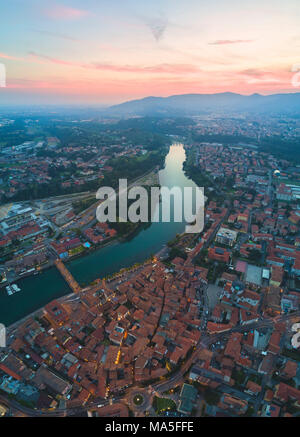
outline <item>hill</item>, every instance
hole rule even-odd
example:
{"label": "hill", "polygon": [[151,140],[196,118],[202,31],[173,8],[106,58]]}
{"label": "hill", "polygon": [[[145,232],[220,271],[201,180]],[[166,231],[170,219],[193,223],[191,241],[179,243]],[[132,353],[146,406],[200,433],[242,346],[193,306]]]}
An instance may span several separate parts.
{"label": "hill", "polygon": [[175,95],[167,97],[147,97],[142,99],[129,101],[121,104],[110,107],[105,112],[110,115],[121,116],[183,116],[194,115],[212,112],[242,112],[269,113],[300,114],[300,93],[276,94],[266,96],[258,94],[253,94],[248,96],[229,92],[224,93],[212,94],[193,94]]}

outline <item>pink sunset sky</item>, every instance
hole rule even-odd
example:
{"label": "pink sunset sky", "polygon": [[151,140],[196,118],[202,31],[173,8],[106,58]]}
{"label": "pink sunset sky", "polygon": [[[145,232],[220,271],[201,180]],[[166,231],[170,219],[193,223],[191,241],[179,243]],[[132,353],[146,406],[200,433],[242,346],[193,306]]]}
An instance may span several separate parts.
{"label": "pink sunset sky", "polygon": [[0,61],[6,68],[7,88],[0,88],[0,104],[60,103],[69,104],[111,104],[151,95],[160,96],[188,93],[212,93],[228,91],[249,94],[256,92],[264,94],[300,91],[292,85],[293,66],[300,65],[300,0],[243,0],[213,0],[209,2],[200,0],[154,0],[150,2],[143,0],[11,0],[2,6],[0,31],[1,35]]}

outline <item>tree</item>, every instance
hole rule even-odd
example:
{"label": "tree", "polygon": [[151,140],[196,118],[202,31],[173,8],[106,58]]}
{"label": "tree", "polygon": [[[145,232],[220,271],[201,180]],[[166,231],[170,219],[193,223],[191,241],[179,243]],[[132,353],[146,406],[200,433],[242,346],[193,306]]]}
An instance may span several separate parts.
{"label": "tree", "polygon": [[219,403],[221,395],[218,393],[214,391],[209,388],[207,388],[204,393],[204,397],[207,403],[207,404],[212,405],[216,405]]}

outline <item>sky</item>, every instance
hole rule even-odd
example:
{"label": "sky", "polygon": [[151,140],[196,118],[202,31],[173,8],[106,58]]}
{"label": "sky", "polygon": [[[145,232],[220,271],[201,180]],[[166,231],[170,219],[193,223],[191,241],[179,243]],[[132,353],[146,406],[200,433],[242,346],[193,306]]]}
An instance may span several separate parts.
{"label": "sky", "polygon": [[300,1],[296,0],[131,0],[10,0],[1,4],[0,23],[0,73],[6,70],[6,87],[0,87],[0,104],[103,104],[108,105],[148,96],[167,96],[175,94],[198,93],[237,92],[243,94],[289,92],[299,92],[300,88],[294,87],[292,79],[300,65]]}

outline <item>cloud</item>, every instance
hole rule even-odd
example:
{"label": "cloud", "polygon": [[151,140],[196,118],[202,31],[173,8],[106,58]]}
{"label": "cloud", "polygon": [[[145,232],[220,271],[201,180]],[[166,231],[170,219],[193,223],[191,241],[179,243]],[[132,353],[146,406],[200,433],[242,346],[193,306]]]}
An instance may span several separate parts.
{"label": "cloud", "polygon": [[107,70],[119,72],[145,73],[161,73],[178,74],[182,74],[195,73],[200,71],[196,66],[188,64],[160,64],[152,66],[147,66],[125,65],[101,64],[93,64],[96,69],[103,70]]}
{"label": "cloud", "polygon": [[254,41],[252,40],[245,40],[237,39],[235,40],[217,40],[209,43],[209,45],[228,45],[233,44],[246,43],[250,43]]}
{"label": "cloud", "polygon": [[19,61],[24,59],[13,56],[3,53],[0,53],[0,58],[10,60],[15,60]]}
{"label": "cloud", "polygon": [[248,83],[251,84],[269,84],[284,83],[280,78],[272,77],[267,77],[265,78],[252,78],[248,80]]}
{"label": "cloud", "polygon": [[77,20],[86,16],[89,15],[89,11],[80,9],[73,8],[58,4],[54,4],[49,7],[44,9],[43,8],[43,12],[48,18],[60,20]]}
{"label": "cloud", "polygon": [[55,64],[63,65],[68,66],[82,66],[82,65],[77,63],[66,61],[56,58],[50,57],[46,55],[40,54],[32,51],[28,53],[31,59],[36,60],[45,60]]}
{"label": "cloud", "polygon": [[50,36],[56,38],[67,40],[71,41],[78,42],[79,40],[75,38],[65,34],[54,32],[47,31],[43,30],[32,30],[35,32],[46,36]]}
{"label": "cloud", "polygon": [[31,51],[29,54],[30,58],[35,61],[44,61],[49,62],[60,65],[74,67],[99,70],[102,71],[109,71],[123,73],[151,73],[174,74],[183,74],[196,73],[200,71],[198,67],[194,65],[190,64],[159,64],[151,66],[127,65],[110,64],[98,63],[97,62],[91,63],[80,63],[71,61],[67,61]]}
{"label": "cloud", "polygon": [[281,69],[276,69],[273,71],[254,68],[243,70],[238,74],[245,79],[248,84],[288,84],[290,77],[289,78],[290,72],[284,71]]}
{"label": "cloud", "polygon": [[241,74],[246,76],[255,77],[262,77],[266,75],[267,74],[271,74],[273,73],[269,72],[266,71],[253,68],[252,69],[248,69],[241,71]]}

